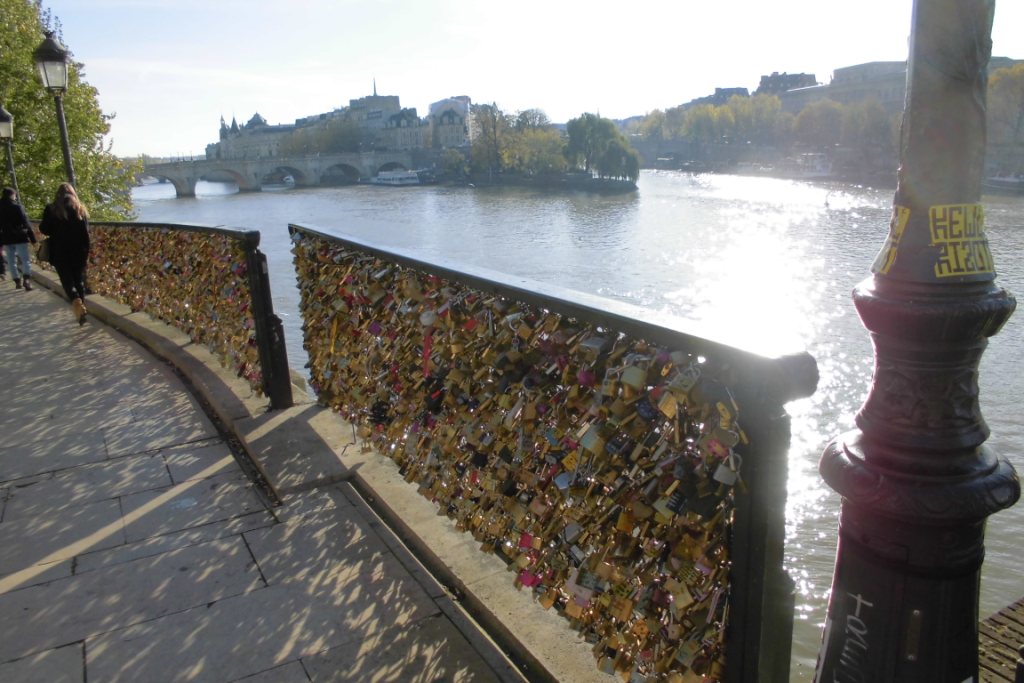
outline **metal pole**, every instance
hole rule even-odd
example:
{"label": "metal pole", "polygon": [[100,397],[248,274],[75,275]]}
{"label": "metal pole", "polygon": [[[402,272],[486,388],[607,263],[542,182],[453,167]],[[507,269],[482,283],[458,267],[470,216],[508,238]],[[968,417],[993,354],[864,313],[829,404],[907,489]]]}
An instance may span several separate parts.
{"label": "metal pole", "polygon": [[837,437],[826,448],[819,467],[824,478],[842,497],[836,566],[816,681],[899,681],[903,683],[965,683],[978,681],[978,596],[986,517],[1017,502],[1021,486],[1012,465],[983,444],[990,433],[979,409],[978,366],[989,337],[997,333],[1015,309],[1014,297],[995,285],[995,270],[984,230],[980,201],[985,149],[985,102],[994,0],[914,0],[906,108],[901,133],[901,160],[889,237],[872,268],[873,275],[854,289],[854,301],[876,349],[871,391],[856,417],[857,429]]}
{"label": "metal pole", "polygon": [[252,231],[245,234],[248,274],[252,300],[252,309],[263,382],[263,389],[269,400],[271,410],[290,408],[294,404],[282,321],[274,313],[266,257],[257,247],[260,237],[259,232]]}
{"label": "metal pole", "polygon": [[21,202],[20,193],[18,188],[13,156],[12,142],[10,139],[6,139],[7,159],[8,172],[10,176],[13,189]]}
{"label": "metal pole", "polygon": [[67,180],[73,187],[77,186],[73,165],[65,116],[62,101],[62,95],[58,93],[54,96],[56,107],[56,113],[61,139],[64,164]]}

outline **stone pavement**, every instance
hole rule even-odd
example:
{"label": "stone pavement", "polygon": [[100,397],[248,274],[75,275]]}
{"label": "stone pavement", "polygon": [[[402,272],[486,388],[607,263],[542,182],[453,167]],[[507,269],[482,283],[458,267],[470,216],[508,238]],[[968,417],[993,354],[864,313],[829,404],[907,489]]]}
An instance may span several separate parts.
{"label": "stone pavement", "polygon": [[[124,329],[153,327],[137,315],[96,299],[96,317],[79,328],[67,304],[43,286],[56,287],[53,278],[38,272],[34,292],[15,290],[10,278],[0,282],[0,640],[0,682],[223,681],[423,681],[517,681],[523,677],[372,510],[342,473],[287,476],[264,436],[280,424],[275,413],[230,416],[255,398],[215,400],[217,381],[204,380],[202,352],[167,334],[148,346],[177,352],[185,369],[178,371],[100,320]],[[253,483],[229,429],[250,419],[247,442],[275,462],[285,503],[274,507],[265,487]],[[220,430],[208,417],[193,390],[212,408]]]}

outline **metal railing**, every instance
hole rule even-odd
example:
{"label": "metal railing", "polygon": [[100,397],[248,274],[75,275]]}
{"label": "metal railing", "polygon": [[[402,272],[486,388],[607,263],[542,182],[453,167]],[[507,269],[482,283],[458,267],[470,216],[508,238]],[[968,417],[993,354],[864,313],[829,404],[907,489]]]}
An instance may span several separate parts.
{"label": "metal railing", "polygon": [[550,296],[494,279],[429,264],[404,254],[290,225],[311,383],[320,401],[352,421],[366,445],[395,460],[401,473],[464,530],[516,568],[515,586],[529,588],[543,607],[557,607],[594,647],[596,663],[603,670],[649,675],[693,672],[731,682],[788,681],[793,612],[792,582],[782,567],[789,421],[783,404],[814,392],[818,367],[807,353],[770,359],[672,326],[644,321],[635,310],[581,295]]}

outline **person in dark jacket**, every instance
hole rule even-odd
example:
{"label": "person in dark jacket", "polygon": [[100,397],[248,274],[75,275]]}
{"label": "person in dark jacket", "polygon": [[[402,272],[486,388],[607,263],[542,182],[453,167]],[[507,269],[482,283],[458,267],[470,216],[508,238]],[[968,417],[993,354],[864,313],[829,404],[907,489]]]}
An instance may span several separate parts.
{"label": "person in dark jacket", "polygon": [[88,226],[88,209],[81,203],[71,183],[63,183],[58,188],[54,201],[46,206],[39,226],[40,232],[50,237],[50,261],[56,270],[63,289],[73,307],[74,315],[80,326],[85,323],[87,312],[85,305],[85,274],[90,248],[90,240]]}
{"label": "person in dark jacket", "polygon": [[28,247],[29,243],[35,244],[37,240],[24,208],[17,202],[17,193],[12,188],[4,188],[0,200],[0,242],[3,246],[7,266],[11,273],[16,289],[31,290],[31,270]]}

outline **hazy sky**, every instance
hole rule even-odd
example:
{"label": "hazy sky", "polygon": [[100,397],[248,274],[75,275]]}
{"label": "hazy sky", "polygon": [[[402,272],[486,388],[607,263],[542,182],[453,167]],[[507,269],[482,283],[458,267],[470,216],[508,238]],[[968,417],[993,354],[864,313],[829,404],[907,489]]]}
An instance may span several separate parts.
{"label": "hazy sky", "polygon": [[[349,100],[371,94],[375,78],[379,95],[399,95],[403,106],[416,107],[422,117],[431,102],[453,95],[469,95],[474,102],[495,102],[507,112],[539,107],[558,123],[591,111],[615,119],[671,107],[710,93],[717,87],[756,87],[761,75],[774,71],[812,73],[827,83],[834,68],[867,62],[906,59],[912,0],[636,0],[624,2],[557,0],[504,3],[482,0],[43,0],[62,23],[64,41],[84,67],[85,79],[99,90],[103,111],[116,114],[111,136],[116,154],[198,155],[217,138],[220,116],[243,124],[257,111],[272,125],[346,106]],[[993,55],[1024,58],[1024,1],[997,0]]]}

